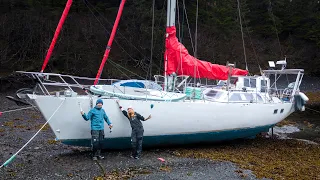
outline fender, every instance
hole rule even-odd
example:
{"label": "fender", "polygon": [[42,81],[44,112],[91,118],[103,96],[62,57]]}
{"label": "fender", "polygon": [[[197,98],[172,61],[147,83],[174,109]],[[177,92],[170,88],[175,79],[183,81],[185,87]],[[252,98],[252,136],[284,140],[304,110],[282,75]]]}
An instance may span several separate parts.
{"label": "fender", "polygon": [[300,97],[306,102],[310,100],[309,99],[304,93],[300,92],[299,93]]}

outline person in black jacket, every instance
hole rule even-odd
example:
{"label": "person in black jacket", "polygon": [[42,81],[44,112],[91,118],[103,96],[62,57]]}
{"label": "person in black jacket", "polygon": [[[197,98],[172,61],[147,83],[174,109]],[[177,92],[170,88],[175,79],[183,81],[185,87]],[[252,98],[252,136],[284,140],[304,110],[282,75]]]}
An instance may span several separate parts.
{"label": "person in black jacket", "polygon": [[132,129],[131,135],[132,153],[131,157],[137,159],[139,159],[140,156],[142,151],[142,146],[144,129],[142,124],[141,121],[146,121],[151,118],[151,115],[150,115],[146,118],[145,118],[141,115],[139,113],[135,112],[134,111],[132,107],[128,107],[127,110],[122,110],[122,106],[120,106],[119,101],[116,101],[118,105],[124,116],[128,118],[129,121]]}

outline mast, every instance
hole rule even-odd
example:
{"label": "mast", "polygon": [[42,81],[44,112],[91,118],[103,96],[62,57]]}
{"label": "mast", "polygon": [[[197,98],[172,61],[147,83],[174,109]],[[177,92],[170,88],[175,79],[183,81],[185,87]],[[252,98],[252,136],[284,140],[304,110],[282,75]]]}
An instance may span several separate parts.
{"label": "mast", "polygon": [[175,26],[175,21],[176,5],[176,0],[168,0],[167,7],[167,27]]}
{"label": "mast", "polygon": [[94,83],[95,86],[97,84],[101,76],[103,68],[106,62],[109,55],[110,49],[111,51],[111,46],[114,39],[119,22],[121,17],[126,0],[122,0],[120,5],[116,19],[110,36],[105,52],[101,63],[97,74]]}
{"label": "mast", "polygon": [[[167,0],[167,28],[170,27],[175,26],[175,21],[176,5],[176,0]],[[168,76],[167,73],[168,58],[166,54],[165,61],[165,85],[164,90],[166,91],[168,90],[168,86],[170,82],[169,81],[173,80],[173,77]],[[166,39],[167,39],[169,35],[167,32],[166,35]]]}
{"label": "mast", "polygon": [[45,69],[47,65],[52,53],[61,30],[65,20],[68,14],[73,1],[72,0],[68,0],[66,4],[65,8],[59,22],[57,27],[53,38],[48,51],[46,55],[45,59],[40,72],[43,72]]}

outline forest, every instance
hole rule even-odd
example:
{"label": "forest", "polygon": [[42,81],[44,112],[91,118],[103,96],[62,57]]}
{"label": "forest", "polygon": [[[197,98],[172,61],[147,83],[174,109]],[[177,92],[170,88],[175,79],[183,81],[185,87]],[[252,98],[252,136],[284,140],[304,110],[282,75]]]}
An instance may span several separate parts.
{"label": "forest", "polygon": [[[250,73],[255,74],[259,73],[259,65],[263,69],[268,68],[268,61],[274,61],[287,58],[289,68],[304,68],[307,74],[311,76],[320,76],[320,56],[320,2],[316,0],[239,0],[245,45],[246,59]],[[0,0],[0,77],[6,76],[15,71],[40,71],[42,64],[67,0]],[[152,0],[127,0],[110,54],[102,75],[103,78],[148,78],[149,70],[152,69],[152,74],[164,74],[163,61],[166,20],[166,0],[155,0],[155,7]],[[235,62],[238,68],[245,68],[245,59],[243,48],[237,0],[199,0],[197,18],[197,0],[177,0],[178,5],[176,17],[177,36],[193,56],[196,50],[196,58],[224,65],[228,62]],[[68,16],[66,20],[47,68],[44,72],[51,72],[94,77],[97,72],[107,44],[118,9],[120,0],[74,0]],[[196,28],[198,37],[195,39]],[[154,28],[152,22],[154,13]]]}

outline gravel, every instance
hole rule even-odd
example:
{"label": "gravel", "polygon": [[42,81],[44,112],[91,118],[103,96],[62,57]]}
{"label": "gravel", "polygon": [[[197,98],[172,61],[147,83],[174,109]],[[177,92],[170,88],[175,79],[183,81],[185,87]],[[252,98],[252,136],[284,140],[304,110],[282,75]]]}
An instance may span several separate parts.
{"label": "gravel", "polygon": [[[129,156],[130,152],[128,150],[118,151],[102,151],[106,159],[98,161],[111,180],[117,177],[129,177],[136,180],[139,179],[229,179],[256,179],[254,175],[248,170],[241,169],[235,164],[228,162],[219,162],[202,159],[184,158],[175,156],[172,149],[148,149],[144,150],[142,158],[138,160],[132,159]],[[55,141],[54,134],[50,128],[45,128],[25,149],[20,152],[16,158],[7,167],[0,169],[0,179],[92,179],[95,177],[102,176],[103,172],[96,162],[91,160],[91,152],[89,148],[75,147],[65,145]],[[24,145],[36,132],[45,121],[41,114],[37,111],[31,109],[0,115],[0,163],[2,164]],[[0,100],[2,104],[0,111],[11,109],[20,108],[4,96],[12,94],[8,93],[6,94],[0,94]],[[166,161],[164,165],[156,158],[163,157]]]}

